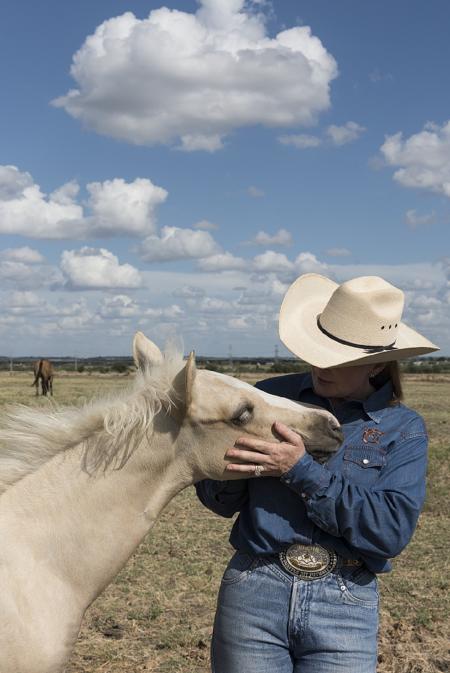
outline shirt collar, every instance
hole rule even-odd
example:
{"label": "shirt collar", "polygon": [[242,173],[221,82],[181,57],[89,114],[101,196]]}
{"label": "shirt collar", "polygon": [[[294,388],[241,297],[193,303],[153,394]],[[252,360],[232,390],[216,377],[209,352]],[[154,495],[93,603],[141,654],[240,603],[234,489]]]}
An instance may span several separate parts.
{"label": "shirt collar", "polygon": [[[393,389],[392,382],[388,380],[383,386],[376,390],[366,400],[348,400],[349,403],[358,404],[363,408],[365,412],[375,423],[379,423],[384,414],[393,395]],[[299,398],[303,391],[310,389],[313,391],[312,378],[311,374],[307,372],[301,379],[298,392]]]}

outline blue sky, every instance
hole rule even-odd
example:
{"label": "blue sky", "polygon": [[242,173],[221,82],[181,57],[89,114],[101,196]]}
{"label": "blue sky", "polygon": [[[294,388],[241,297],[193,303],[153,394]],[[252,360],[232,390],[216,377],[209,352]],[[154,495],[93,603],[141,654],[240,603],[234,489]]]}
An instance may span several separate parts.
{"label": "blue sky", "polygon": [[7,355],[128,354],[133,333],[139,328],[160,344],[173,333],[182,337],[186,348],[205,354],[227,354],[230,344],[237,355],[270,354],[277,343],[277,312],[286,288],[299,273],[314,271],[341,281],[356,275],[381,275],[406,291],[405,320],[450,353],[450,235],[450,89],[448,80],[450,7],[443,0],[386,2],[278,1],[209,0],[162,3],[101,0],[72,3],[44,0],[39,3],[3,0],[0,19],[0,74],[3,95],[0,110],[0,353]]}

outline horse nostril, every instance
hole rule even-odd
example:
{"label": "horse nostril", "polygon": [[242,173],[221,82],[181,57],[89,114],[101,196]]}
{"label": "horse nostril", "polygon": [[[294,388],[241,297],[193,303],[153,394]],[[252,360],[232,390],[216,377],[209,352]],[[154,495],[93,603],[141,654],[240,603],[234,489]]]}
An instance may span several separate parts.
{"label": "horse nostril", "polygon": [[335,436],[341,442],[343,441],[344,437],[343,432],[341,428],[341,425],[334,418],[330,418],[329,421],[330,426],[333,436]]}

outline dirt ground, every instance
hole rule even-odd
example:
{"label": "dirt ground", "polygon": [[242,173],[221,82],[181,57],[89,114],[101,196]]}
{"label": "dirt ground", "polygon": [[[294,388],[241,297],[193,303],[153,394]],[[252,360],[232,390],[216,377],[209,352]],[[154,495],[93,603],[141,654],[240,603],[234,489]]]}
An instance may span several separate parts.
{"label": "dirt ground", "polygon": [[[67,673],[136,673],[152,671],[159,673],[207,673],[209,669],[209,645],[216,597],[222,573],[230,553],[228,538],[231,522],[215,516],[203,508],[196,499],[194,490],[190,487],[171,502],[154,528],[113,583],[87,612],[76,648],[70,662]],[[427,502],[412,543],[394,563],[394,572],[380,578],[382,601],[379,658],[379,673],[441,673],[450,671],[450,614],[449,591],[450,511],[448,498],[450,441],[450,376],[424,377],[415,375],[405,378],[406,402],[425,416],[430,436],[430,453]],[[76,374],[56,377],[54,385],[55,397],[59,404],[80,404],[93,395],[128,385],[129,376],[89,376]],[[0,374],[0,403],[17,402],[46,406],[48,401],[34,398],[30,374]],[[262,375],[245,376],[251,383]]]}

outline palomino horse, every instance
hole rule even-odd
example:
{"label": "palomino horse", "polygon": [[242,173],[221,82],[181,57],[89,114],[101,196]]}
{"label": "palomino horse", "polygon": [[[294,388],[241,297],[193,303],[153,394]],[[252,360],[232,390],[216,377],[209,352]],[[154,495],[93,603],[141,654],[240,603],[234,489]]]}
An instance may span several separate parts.
{"label": "palomino horse", "polygon": [[196,371],[193,353],[185,364],[181,356],[162,356],[160,350],[140,332],[134,338],[134,354],[139,370],[132,389],[117,397],[95,401],[82,408],[55,410],[21,407],[10,410],[0,434],[0,673],[61,673],[65,668],[87,607],[115,577],[156,520],[163,508],[180,490],[203,478],[226,479],[224,453],[245,432],[266,439],[273,437],[272,423],[279,419],[302,435],[309,450],[334,453],[342,438],[336,419],[328,412],[271,396],[232,378],[209,371]]}
{"label": "palomino horse", "polygon": [[52,396],[53,394],[53,389],[52,385],[54,372],[52,363],[45,359],[40,359],[34,363],[34,372],[35,378],[32,385],[36,387],[36,397],[39,393],[39,380],[41,381],[42,395],[46,396],[49,391]]}

